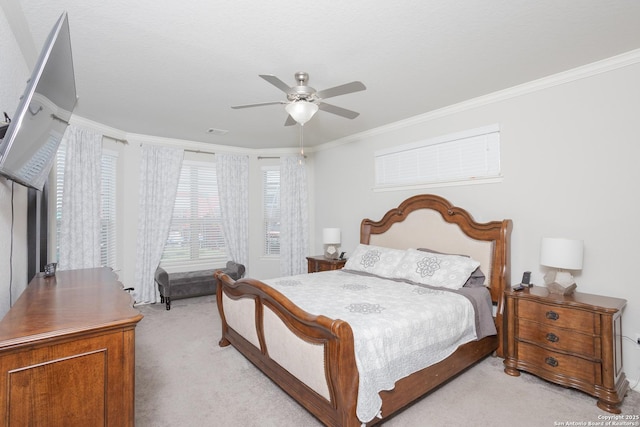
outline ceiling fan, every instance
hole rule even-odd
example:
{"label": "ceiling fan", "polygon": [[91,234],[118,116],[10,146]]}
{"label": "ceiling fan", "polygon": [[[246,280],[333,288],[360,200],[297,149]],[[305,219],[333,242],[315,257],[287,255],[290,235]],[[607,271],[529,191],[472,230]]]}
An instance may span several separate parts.
{"label": "ceiling fan", "polygon": [[323,102],[324,99],[360,91],[367,89],[362,82],[356,81],[319,91],[307,85],[309,80],[309,75],[305,72],[298,72],[294,74],[297,84],[290,87],[280,79],[273,75],[259,75],[265,80],[284,92],[287,97],[287,101],[276,101],[234,106],[230,108],[238,109],[279,104],[286,104],[285,108],[289,115],[284,125],[288,127],[297,123],[304,125],[319,109],[336,115],[350,119],[356,118],[360,113]]}

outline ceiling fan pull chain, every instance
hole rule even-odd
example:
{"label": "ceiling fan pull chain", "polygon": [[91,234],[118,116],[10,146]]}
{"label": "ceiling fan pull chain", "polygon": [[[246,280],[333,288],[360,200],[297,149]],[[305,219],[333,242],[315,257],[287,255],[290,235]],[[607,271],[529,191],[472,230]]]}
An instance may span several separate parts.
{"label": "ceiling fan pull chain", "polygon": [[303,163],[304,159],[304,155],[303,136],[303,124],[300,124],[300,156],[299,163],[300,165]]}

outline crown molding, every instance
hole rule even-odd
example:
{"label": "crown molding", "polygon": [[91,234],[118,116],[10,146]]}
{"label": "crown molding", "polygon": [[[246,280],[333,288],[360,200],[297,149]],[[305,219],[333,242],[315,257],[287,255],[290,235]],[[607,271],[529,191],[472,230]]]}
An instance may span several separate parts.
{"label": "crown molding", "polygon": [[315,151],[320,151],[384,134],[398,130],[479,107],[506,100],[539,91],[619,69],[632,65],[640,63],[640,48],[619,55],[569,70],[499,91],[471,99],[386,125],[315,146]]}
{"label": "crown molding", "polygon": [[118,141],[127,142],[127,133],[123,131],[83,117],[73,114],[70,120],[70,124],[76,126],[85,128],[93,130],[102,135],[109,138],[114,139]]}
{"label": "crown molding", "polygon": [[[166,146],[175,147],[198,152],[213,153],[230,153],[243,154],[257,156],[271,156],[294,155],[299,154],[299,148],[253,149],[200,142],[141,134],[133,133],[129,133],[77,115],[72,115],[70,122],[72,125],[85,128],[90,129],[108,138],[128,144],[134,143]],[[304,150],[311,153],[314,150]]]}
{"label": "crown molding", "polygon": [[168,146],[175,147],[197,152],[216,153],[222,153],[241,154],[253,156],[270,156],[295,155],[299,153],[299,149],[295,148],[261,149],[256,149],[237,147],[226,145],[219,145],[208,143],[185,140],[169,138],[140,134],[129,133],[127,136],[127,142],[133,143]]}

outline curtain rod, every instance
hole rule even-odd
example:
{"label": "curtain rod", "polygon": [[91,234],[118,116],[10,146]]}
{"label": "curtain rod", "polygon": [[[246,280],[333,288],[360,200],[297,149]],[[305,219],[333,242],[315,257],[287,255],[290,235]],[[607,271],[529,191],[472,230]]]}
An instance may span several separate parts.
{"label": "curtain rod", "polygon": [[127,145],[130,143],[125,139],[121,138],[105,133],[101,133],[102,137],[105,138],[112,140],[117,143],[121,143]]}
{"label": "curtain rod", "polygon": [[[257,158],[258,160],[267,159],[279,159],[282,157],[278,156],[258,156]],[[307,158],[307,156],[305,155],[302,157]]]}
{"label": "curtain rod", "polygon": [[215,152],[211,152],[207,151],[198,150],[184,149],[185,152],[198,153],[208,154],[215,155]]}
{"label": "curtain rod", "polygon": [[[211,154],[213,155],[216,153],[214,152],[204,151],[200,150],[184,149],[183,150],[184,152],[199,153],[207,154]],[[141,143],[138,145],[141,147],[145,144]],[[125,142],[127,141],[119,140]]]}
{"label": "curtain rod", "polygon": [[[198,150],[186,149],[182,150],[185,152],[198,153],[215,155],[216,153],[214,152]],[[269,159],[279,159],[282,157],[278,156],[258,156],[257,158],[258,160]],[[111,138],[124,143],[129,143],[125,140],[121,140],[113,138]],[[306,154],[305,156],[304,154],[304,158],[307,158]],[[142,143],[139,145],[142,146]]]}

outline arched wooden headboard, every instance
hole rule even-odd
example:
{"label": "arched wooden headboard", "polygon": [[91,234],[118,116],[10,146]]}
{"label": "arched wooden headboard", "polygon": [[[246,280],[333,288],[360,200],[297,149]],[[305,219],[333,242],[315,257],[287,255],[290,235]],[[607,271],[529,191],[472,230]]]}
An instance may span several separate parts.
{"label": "arched wooden headboard", "polygon": [[417,248],[425,248],[445,253],[467,255],[480,262],[482,270],[486,277],[485,285],[489,288],[492,300],[496,306],[496,326],[500,337],[500,346],[497,352],[502,356],[502,345],[504,290],[509,286],[510,276],[510,238],[512,227],[512,221],[508,219],[483,223],[476,222],[466,210],[452,205],[449,201],[437,195],[425,194],[412,197],[404,201],[396,208],[390,210],[378,221],[364,219],[361,223],[360,243],[400,249]]}

